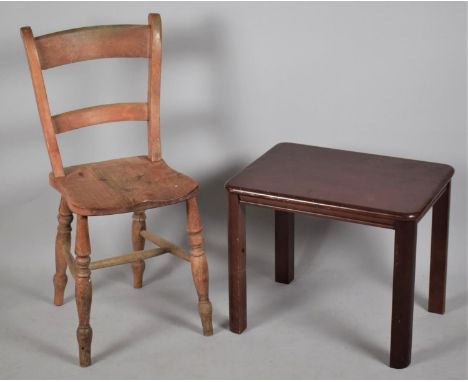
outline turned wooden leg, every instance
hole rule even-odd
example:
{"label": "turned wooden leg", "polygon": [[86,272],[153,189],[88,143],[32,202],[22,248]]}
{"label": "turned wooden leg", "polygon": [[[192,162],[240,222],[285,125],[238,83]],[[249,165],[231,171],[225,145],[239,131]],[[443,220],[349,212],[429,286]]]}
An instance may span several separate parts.
{"label": "turned wooden leg", "polygon": [[412,221],[402,221],[396,223],[395,230],[395,243],[394,264],[393,287],[392,316],[391,338],[390,361],[390,367],[399,369],[407,367],[411,361],[412,336],[414,297],[415,266],[416,254],[417,228],[417,223]]}
{"label": "turned wooden leg", "polygon": [[79,319],[79,325],[77,331],[77,336],[79,347],[79,352],[80,366],[85,367],[91,365],[91,351],[92,329],[89,323],[90,319],[90,313],[92,298],[92,288],[90,276],[91,272],[89,268],[91,251],[90,246],[90,242],[88,228],[88,220],[86,216],[77,215],[76,236],[76,242],[75,251],[76,255],[75,262],[75,270],[76,274],[75,287],[76,301]]}
{"label": "turned wooden leg", "polygon": [[294,278],[294,213],[279,211],[275,211],[275,281],[281,283],[289,284]]}
{"label": "turned wooden leg", "polygon": [[199,301],[198,306],[203,329],[203,335],[208,336],[213,335],[212,318],[212,307],[208,296],[209,284],[208,263],[204,251],[202,228],[196,197],[186,201],[187,213],[187,225],[188,239],[190,247],[190,257],[192,273],[194,282],[197,292]]}
{"label": "turned wooden leg", "polygon": [[[146,215],[144,211],[140,212],[133,212],[132,233],[132,238],[133,250],[136,251],[144,250],[145,240],[140,234],[141,230],[146,230]],[[137,260],[131,263],[133,273],[133,288],[142,288],[143,273],[145,269],[145,264],[144,260]]]}
{"label": "turned wooden leg", "polygon": [[428,309],[431,312],[441,314],[445,312],[446,283],[447,269],[448,238],[449,228],[450,191],[450,182],[444,192],[433,206],[432,219],[431,259],[430,266],[429,298]]}
{"label": "turned wooden leg", "polygon": [[228,211],[228,254],[229,258],[228,262],[229,272],[229,311],[230,329],[232,332],[240,334],[246,329],[247,323],[246,284],[246,247],[245,224],[245,207],[240,202],[238,194],[228,192],[228,200],[229,204]]}
{"label": "turned wooden leg", "polygon": [[55,248],[55,256],[56,272],[53,278],[54,288],[54,304],[58,306],[63,305],[64,297],[64,292],[67,282],[67,277],[66,272],[67,266],[64,251],[69,252],[71,243],[71,223],[73,219],[73,215],[69,209],[64,198],[62,198],[60,204],[57,218],[59,223],[57,229]]}

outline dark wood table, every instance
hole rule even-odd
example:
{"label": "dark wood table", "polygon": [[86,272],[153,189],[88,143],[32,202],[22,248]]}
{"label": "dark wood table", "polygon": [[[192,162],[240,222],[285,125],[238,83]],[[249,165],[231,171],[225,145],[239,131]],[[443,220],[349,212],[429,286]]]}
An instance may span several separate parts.
{"label": "dark wood table", "polygon": [[246,287],[245,204],[275,209],[275,281],[288,284],[294,279],[294,213],[302,213],[367,225],[395,229],[395,234],[390,366],[394,368],[404,368],[410,364],[411,354],[417,224],[429,209],[433,206],[429,298],[428,311],[443,314],[445,309],[445,300],[450,192],[450,181],[455,169],[448,165],[311,146],[289,143],[279,143],[227,182],[226,187],[229,199],[229,282],[230,330],[241,334],[247,326]]}

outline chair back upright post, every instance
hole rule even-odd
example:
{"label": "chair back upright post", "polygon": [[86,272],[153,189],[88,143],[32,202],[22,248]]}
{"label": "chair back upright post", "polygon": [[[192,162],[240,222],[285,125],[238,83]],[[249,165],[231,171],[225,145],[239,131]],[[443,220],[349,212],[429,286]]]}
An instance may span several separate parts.
{"label": "chair back upright post", "polygon": [[149,64],[148,87],[148,158],[152,161],[157,161],[161,159],[160,126],[160,97],[161,75],[162,31],[161,18],[159,14],[149,14],[148,18],[148,22],[150,30],[150,41]]}
{"label": "chair back upright post", "polygon": [[[21,27],[21,35],[24,44],[42,128],[54,176],[61,177],[65,175],[56,135],[65,132],[87,126],[103,123],[121,121],[147,121],[148,158],[151,162],[161,160],[160,131],[160,93],[161,71],[161,19],[159,14],[148,14],[148,25],[111,25],[87,27],[67,30],[35,37],[30,27]],[[139,57],[148,59],[148,89],[147,102],[134,103],[130,102],[94,106],[71,111],[51,116],[42,70],[81,61],[105,58],[131,58]]]}
{"label": "chair back upright post", "polygon": [[21,27],[21,34],[25,48],[33,85],[34,92],[43,133],[53,173],[55,177],[59,177],[64,176],[64,171],[60,152],[54,130],[46,91],[37,49],[34,37],[30,27]]}

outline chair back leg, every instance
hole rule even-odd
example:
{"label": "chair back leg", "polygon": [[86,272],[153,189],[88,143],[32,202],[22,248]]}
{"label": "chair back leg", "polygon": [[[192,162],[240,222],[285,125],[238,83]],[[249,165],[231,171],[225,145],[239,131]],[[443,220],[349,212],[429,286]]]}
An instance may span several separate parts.
{"label": "chair back leg", "polygon": [[[146,215],[144,211],[142,212],[134,212],[132,220],[132,240],[133,250],[136,251],[144,250],[145,244],[145,240],[140,234],[141,231],[146,230]],[[133,288],[142,288],[143,275],[145,268],[145,260],[137,260],[133,262],[132,261],[131,265],[133,273]]]}
{"label": "chair back leg", "polygon": [[58,223],[55,247],[55,256],[56,272],[53,277],[54,289],[54,304],[58,306],[63,305],[64,299],[64,292],[67,282],[67,277],[66,273],[67,265],[65,257],[70,251],[71,239],[71,223],[73,219],[73,216],[67,205],[66,201],[62,197],[60,204],[57,219],[58,217]]}

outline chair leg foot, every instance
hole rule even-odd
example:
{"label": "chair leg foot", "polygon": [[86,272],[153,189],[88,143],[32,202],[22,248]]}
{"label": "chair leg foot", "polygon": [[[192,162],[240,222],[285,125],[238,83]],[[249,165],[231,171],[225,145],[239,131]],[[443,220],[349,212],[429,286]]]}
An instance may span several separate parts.
{"label": "chair leg foot", "polygon": [[[144,250],[145,244],[145,240],[140,234],[141,231],[146,229],[146,215],[144,211],[140,212],[134,212],[132,220],[132,243],[134,251]],[[145,268],[145,264],[144,260],[138,260],[131,263],[133,274],[133,287],[137,289],[142,288],[143,284],[143,275]]]}
{"label": "chair leg foot", "polygon": [[91,348],[92,334],[92,329],[89,325],[83,327],[79,326],[77,330],[77,337],[79,348],[79,361],[81,367],[86,367],[91,365]]}
{"label": "chair leg foot", "polygon": [[208,265],[204,250],[202,229],[197,202],[195,198],[187,200],[187,227],[189,246],[190,244],[191,267],[193,278],[199,301],[198,306],[200,316],[203,329],[203,335],[210,336],[213,334],[212,318],[212,306],[208,296],[209,286],[209,280]]}
{"label": "chair leg foot", "polygon": [[204,336],[209,336],[213,335],[212,316],[212,307],[211,303],[208,299],[207,301],[201,301],[198,303],[198,307],[201,320],[202,323],[203,333]]}
{"label": "chair leg foot", "polygon": [[66,274],[60,274],[56,273],[53,278],[54,288],[54,305],[59,306],[63,305],[64,303],[64,293],[68,279],[68,278]]}
{"label": "chair leg foot", "polygon": [[143,275],[145,268],[145,264],[144,260],[139,260],[132,263],[131,264],[132,269],[133,273],[133,288],[138,289],[142,288],[143,284]]}
{"label": "chair leg foot", "polygon": [[65,258],[65,252],[70,252],[71,234],[71,223],[73,219],[73,216],[64,199],[62,198],[61,200],[57,218],[58,218],[58,223],[55,247],[55,254],[56,272],[53,278],[54,290],[54,304],[58,306],[63,305],[64,299],[64,293],[67,282],[67,277],[66,272],[67,266]]}

